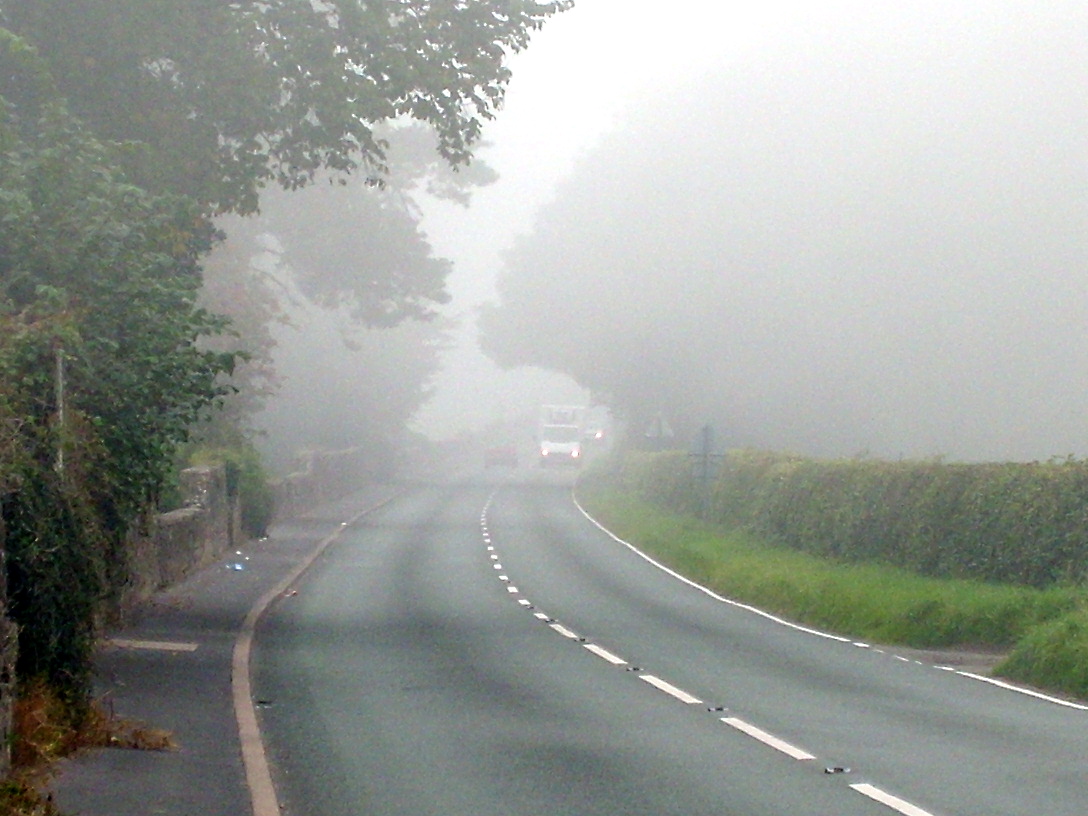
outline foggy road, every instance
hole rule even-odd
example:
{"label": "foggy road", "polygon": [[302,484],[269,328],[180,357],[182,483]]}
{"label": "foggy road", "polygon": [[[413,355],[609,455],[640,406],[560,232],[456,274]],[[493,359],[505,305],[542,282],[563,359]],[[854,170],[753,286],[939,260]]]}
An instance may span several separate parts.
{"label": "foggy road", "polygon": [[907,816],[1080,816],[1088,805],[1088,711],[1030,697],[871,647],[798,629],[709,596],[650,564],[587,521],[570,496],[571,473],[524,468],[511,474],[483,471],[409,489],[400,498],[349,528],[259,626],[254,666],[255,694],[284,812],[293,816],[651,814]]}

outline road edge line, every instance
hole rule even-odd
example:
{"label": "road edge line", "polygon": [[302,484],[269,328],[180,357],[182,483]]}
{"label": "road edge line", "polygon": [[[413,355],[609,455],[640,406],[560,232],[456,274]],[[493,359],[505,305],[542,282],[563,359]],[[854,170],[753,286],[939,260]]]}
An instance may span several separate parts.
{"label": "road edge line", "polygon": [[[578,511],[592,524],[609,537],[660,570],[717,601],[753,613],[773,622],[801,632],[833,641],[852,644],[862,648],[869,648],[868,644],[856,642],[851,639],[791,622],[753,606],[723,596],[668,567],[611,531],[587,511],[579,501],[575,492],[576,484],[571,491],[571,499]],[[949,669],[957,675],[1063,707],[1088,711],[1088,704],[1067,700],[996,678],[956,669]],[[915,661],[924,666],[933,665],[919,661]],[[900,656],[899,660],[910,660]]]}
{"label": "road edge line", "polygon": [[249,669],[254,635],[257,624],[272,602],[286,591],[342,533],[346,527],[391,502],[400,493],[396,493],[357,513],[318,543],[282,580],[260,597],[247,614],[236,638],[232,652],[231,675],[232,696],[247,786],[249,789],[253,816],[281,816],[281,811],[265,749],[256,712]]}
{"label": "road edge line", "polygon": [[800,632],[836,642],[853,643],[851,639],[821,630],[795,623],[754,606],[726,597],[670,568],[611,531],[588,512],[579,501],[573,487],[570,496],[578,511],[592,524],[609,537],[653,566],[679,581],[719,602],[757,615],[775,623]]}

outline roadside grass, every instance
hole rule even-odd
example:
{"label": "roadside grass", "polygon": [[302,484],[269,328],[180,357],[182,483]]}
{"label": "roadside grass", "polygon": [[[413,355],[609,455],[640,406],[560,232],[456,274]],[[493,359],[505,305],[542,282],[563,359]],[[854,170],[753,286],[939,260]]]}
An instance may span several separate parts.
{"label": "roadside grass", "polygon": [[1004,662],[995,670],[1006,678],[1082,698],[1088,700],[1088,608],[1083,607],[1076,611],[1042,624],[1027,633]]}
{"label": "roadside grass", "polygon": [[[764,543],[743,532],[715,528],[696,519],[664,513],[612,487],[581,484],[577,495],[587,510],[617,534],[690,579],[732,599],[751,604],[792,620],[870,642],[922,648],[981,648],[1014,651],[994,673],[1069,693],[1088,696],[1088,595],[1083,588],[1063,587],[1043,590],[975,581],[927,578],[896,567],[841,563]],[[1065,682],[1051,675],[1056,671],[1070,676]]]}

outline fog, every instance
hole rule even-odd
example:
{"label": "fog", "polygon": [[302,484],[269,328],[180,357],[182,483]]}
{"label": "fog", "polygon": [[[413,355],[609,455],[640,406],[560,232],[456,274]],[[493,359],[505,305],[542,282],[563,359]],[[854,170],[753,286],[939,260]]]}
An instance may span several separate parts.
{"label": "fog", "polygon": [[[838,3],[810,13],[795,8],[763,20],[746,48],[722,48],[720,60],[702,54],[689,68],[671,60],[591,139],[519,237],[501,255],[495,308],[484,328],[504,364],[534,364],[561,370],[635,414],[661,411],[685,428],[713,421],[730,444],[756,445],[824,455],[943,456],[960,459],[1036,459],[1085,453],[1088,446],[1088,358],[1085,262],[1088,257],[1088,108],[1088,13],[1080,3],[999,2],[993,3]],[[643,58],[652,60],[657,43],[643,42]]]}

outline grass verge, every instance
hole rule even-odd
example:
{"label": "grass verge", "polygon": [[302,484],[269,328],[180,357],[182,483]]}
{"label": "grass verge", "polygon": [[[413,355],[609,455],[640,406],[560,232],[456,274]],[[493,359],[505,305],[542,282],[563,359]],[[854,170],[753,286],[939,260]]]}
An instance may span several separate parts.
{"label": "grass verge", "polygon": [[1045,688],[1088,698],[1088,602],[1084,589],[1064,587],[1043,590],[975,581],[927,578],[896,567],[841,563],[766,544],[742,532],[718,529],[692,518],[664,513],[612,487],[582,484],[578,497],[589,511],[614,532],[687,577],[723,595],[808,625],[867,641],[921,648],[977,648],[1011,650],[1011,655],[995,669],[995,673]]}

